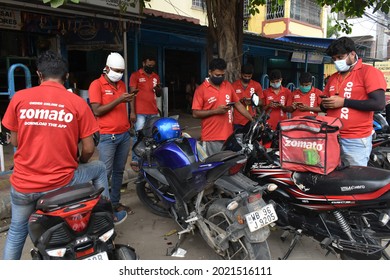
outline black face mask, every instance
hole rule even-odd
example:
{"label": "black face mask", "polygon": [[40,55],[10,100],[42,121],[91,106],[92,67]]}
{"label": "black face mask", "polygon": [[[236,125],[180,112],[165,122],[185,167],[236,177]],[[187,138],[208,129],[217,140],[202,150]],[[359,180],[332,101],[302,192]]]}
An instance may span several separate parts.
{"label": "black face mask", "polygon": [[245,83],[249,83],[251,79],[246,79],[242,78],[242,81]]}
{"label": "black face mask", "polygon": [[223,76],[219,77],[211,76],[210,77],[211,82],[215,85],[219,85],[224,81],[225,77]]}
{"label": "black face mask", "polygon": [[143,70],[144,68],[144,70],[147,74],[151,74],[154,70],[154,67],[146,66],[144,66]]}

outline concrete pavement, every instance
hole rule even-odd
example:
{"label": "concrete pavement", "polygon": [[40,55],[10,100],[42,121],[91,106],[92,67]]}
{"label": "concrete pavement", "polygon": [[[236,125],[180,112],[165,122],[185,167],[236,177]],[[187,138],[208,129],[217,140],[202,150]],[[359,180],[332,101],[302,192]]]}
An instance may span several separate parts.
{"label": "concrete pavement", "polygon": [[[150,213],[148,209],[142,205],[137,196],[135,191],[133,182],[130,182],[122,194],[123,203],[132,207],[135,212],[135,214],[129,216],[123,223],[116,227],[117,233],[116,243],[121,244],[127,244],[131,246],[135,249],[141,260],[174,260],[178,259],[193,260],[217,260],[221,258],[208,246],[197,231],[192,234],[187,234],[183,239],[179,246],[186,251],[184,258],[170,256],[170,253],[179,240],[176,232],[180,231],[180,228],[172,219],[160,217]],[[325,256],[326,252],[320,248],[319,244],[307,237],[303,237],[289,257],[292,260],[335,260],[338,258],[332,254]],[[275,229],[268,240],[271,253],[272,259],[276,260],[284,255],[288,248],[291,239],[287,239],[284,243],[279,239],[281,232]],[[28,236],[25,244],[22,256],[23,261],[31,259],[29,252],[33,246]],[[6,235],[5,231],[0,234],[0,256],[2,256]]]}

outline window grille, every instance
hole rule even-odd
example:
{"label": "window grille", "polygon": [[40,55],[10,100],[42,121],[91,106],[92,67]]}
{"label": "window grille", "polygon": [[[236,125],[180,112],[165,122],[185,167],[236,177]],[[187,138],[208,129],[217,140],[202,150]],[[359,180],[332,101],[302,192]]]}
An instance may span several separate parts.
{"label": "window grille", "polygon": [[277,6],[275,10],[272,9],[271,0],[267,0],[266,8],[267,8],[266,14],[266,18],[267,20],[279,18],[283,18],[284,16],[284,5],[277,5]]}
{"label": "window grille", "polygon": [[297,20],[311,24],[317,26],[321,26],[321,7],[317,4],[315,0],[291,0],[291,12],[290,17]]}
{"label": "window grille", "polygon": [[203,8],[203,0],[192,0],[192,7]]}

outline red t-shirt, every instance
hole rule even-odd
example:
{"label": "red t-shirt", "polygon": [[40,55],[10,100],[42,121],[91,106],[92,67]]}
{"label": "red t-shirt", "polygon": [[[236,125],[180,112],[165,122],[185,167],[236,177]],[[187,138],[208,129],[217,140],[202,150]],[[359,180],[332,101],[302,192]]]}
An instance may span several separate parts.
{"label": "red t-shirt", "polygon": [[[352,71],[348,73],[346,77],[343,78],[338,72],[333,74],[329,79],[324,90],[324,95],[331,96],[338,94],[342,97],[349,99],[360,100],[368,100],[368,94],[379,89],[386,90],[387,84],[383,74],[381,71],[372,66],[363,64],[361,59],[359,59],[357,64],[353,67]],[[372,132],[373,111],[362,111],[351,108],[344,107],[336,109],[327,109],[327,116],[338,117],[342,121],[343,125],[340,132],[342,138],[361,138],[368,137]]]}
{"label": "red t-shirt", "polygon": [[17,133],[18,146],[14,156],[14,170],[10,179],[13,186],[17,191],[24,193],[43,192],[64,186],[70,182],[74,175],[74,171],[78,166],[77,157],[78,141],[91,135],[98,130],[98,126],[91,110],[85,100],[73,93],[66,90],[63,86],[56,82],[46,81],[39,86],[18,91],[13,97],[10,102],[2,122],[5,127]]}
{"label": "red t-shirt", "polygon": [[[121,103],[116,106],[108,113],[97,118],[101,134],[120,134],[126,132],[130,127],[129,119],[127,109],[127,103]],[[100,78],[97,79],[92,82],[89,88],[89,95],[90,103],[97,103],[103,105],[109,104],[110,103],[121,96],[122,94],[126,92],[126,88],[124,82],[120,80],[116,83],[117,87],[112,86],[105,78],[103,73]]]}
{"label": "red t-shirt", "polygon": [[[211,85],[207,78],[195,91],[193,100],[192,109],[195,110],[210,110],[218,108],[221,105],[225,105],[230,102],[238,102],[239,100],[231,84],[227,81],[223,81],[219,89]],[[225,141],[233,132],[233,123],[232,108],[227,113],[210,116],[201,120],[201,139],[204,141]]]}
{"label": "red t-shirt", "polygon": [[136,114],[158,114],[157,102],[156,101],[156,96],[153,89],[156,85],[160,83],[160,79],[158,75],[154,72],[149,76],[145,73],[143,69],[139,69],[139,70],[131,74],[129,83],[131,88],[132,87],[139,89],[139,91],[135,99],[135,108]]}
{"label": "red t-shirt", "polygon": [[[263,91],[261,85],[257,82],[251,79],[246,88],[244,88],[241,79],[240,79],[236,81],[232,84],[232,85],[239,99],[241,100],[244,98],[251,98],[254,93],[258,95],[260,99],[263,99]],[[245,125],[248,121],[248,119],[241,114],[241,113],[236,110],[234,110],[233,115],[233,123],[236,124]],[[247,106],[245,103],[244,105],[252,116],[254,116],[256,112],[255,111],[252,106]]]}
{"label": "red t-shirt", "polygon": [[[281,86],[279,91],[277,95],[271,87],[268,88],[263,91],[264,98],[263,101],[264,106],[270,105],[271,101],[275,101],[279,102],[284,106],[290,106],[292,103],[292,98],[291,91],[287,88]],[[270,117],[267,122],[273,130],[275,130],[279,121],[287,119],[287,112],[285,112],[280,108],[273,108],[270,114]]]}
{"label": "red t-shirt", "polygon": [[[296,89],[296,90],[292,92],[292,103],[296,102],[300,102],[307,106],[311,108],[315,107],[319,107],[321,102],[321,98],[319,97],[322,93],[322,91],[316,88],[312,87],[310,91],[306,93],[303,93],[300,89]],[[293,111],[292,113],[292,117],[303,116],[317,116],[319,112],[307,111],[301,111],[297,109],[297,110]]]}

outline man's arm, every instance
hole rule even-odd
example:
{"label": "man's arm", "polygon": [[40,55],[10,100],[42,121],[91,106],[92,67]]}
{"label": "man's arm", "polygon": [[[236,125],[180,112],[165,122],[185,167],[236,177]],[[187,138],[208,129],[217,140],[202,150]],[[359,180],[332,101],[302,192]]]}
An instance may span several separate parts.
{"label": "man's arm", "polygon": [[14,131],[11,131],[10,139],[10,143],[15,147],[19,146],[18,145],[18,143],[17,136],[18,138],[18,133]]}
{"label": "man's arm", "polygon": [[[195,118],[199,118],[201,119],[209,117],[213,115],[221,114],[225,114],[230,108],[230,106],[222,105],[221,104],[218,108],[210,110],[193,110],[192,116]],[[246,112],[245,108],[244,109]]]}
{"label": "man's arm", "polygon": [[253,119],[249,112],[246,109],[244,105],[240,102],[236,102],[234,106],[235,108],[236,109],[245,117],[250,121],[254,120]]}
{"label": "man's arm", "polygon": [[99,117],[104,115],[108,113],[121,103],[130,102],[133,100],[134,94],[124,93],[121,96],[109,103],[108,104],[102,105],[98,103],[91,103],[91,106],[95,116]]}
{"label": "man's arm", "polygon": [[343,107],[353,108],[354,109],[364,111],[380,111],[384,109],[385,105],[385,93],[383,89],[378,89],[368,94],[368,100],[360,100],[348,99],[338,96],[332,96],[328,98],[323,98],[321,105],[326,109],[333,109]]}
{"label": "man's arm", "polygon": [[92,135],[89,136],[81,139],[81,154],[79,157],[79,163],[87,163],[92,156],[94,152],[95,146]]}

